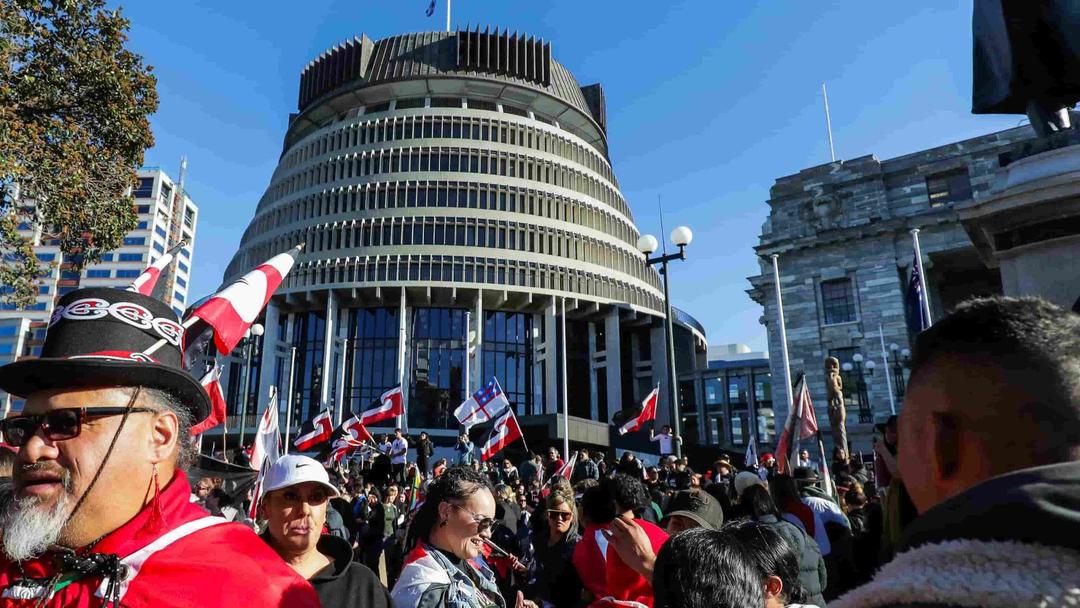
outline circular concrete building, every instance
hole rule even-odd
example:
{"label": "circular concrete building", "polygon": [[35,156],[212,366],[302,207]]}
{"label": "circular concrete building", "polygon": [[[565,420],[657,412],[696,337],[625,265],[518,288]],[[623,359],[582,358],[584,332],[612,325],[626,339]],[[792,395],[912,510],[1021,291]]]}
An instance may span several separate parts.
{"label": "circular concrete building", "polygon": [[[271,385],[290,395],[292,428],[324,408],[361,411],[404,377],[409,432],[424,429],[436,437],[453,435],[459,426],[451,413],[467,395],[495,375],[526,427],[544,427],[549,438],[561,437],[561,350],[565,343],[571,440],[608,446],[611,416],[635,405],[660,382],[662,420],[668,415],[661,279],[635,247],[639,234],[609,161],[604,94],[599,83],[583,87],[552,56],[550,43],[517,33],[478,31],[412,33],[374,41],[365,36],[330,49],[309,64],[301,74],[297,112],[290,117],[279,164],[224,276],[226,283],[275,254],[304,241],[306,249],[266,310],[265,331],[248,378],[248,430]],[[699,324],[683,313],[676,314],[677,365],[683,372],[704,363],[705,335]],[[243,349],[236,350],[228,370],[229,404],[240,403]],[[566,341],[560,328],[565,305]]]}

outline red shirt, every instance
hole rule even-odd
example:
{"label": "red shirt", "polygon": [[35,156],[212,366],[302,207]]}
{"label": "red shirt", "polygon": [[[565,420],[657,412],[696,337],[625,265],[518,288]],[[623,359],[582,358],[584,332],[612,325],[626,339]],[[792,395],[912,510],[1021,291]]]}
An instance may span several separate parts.
{"label": "red shirt", "polygon": [[[649,606],[653,605],[653,589],[650,582],[622,561],[615,549],[600,541],[597,536],[606,525],[588,524],[573,553],[572,562],[585,588],[593,595],[594,601],[591,606],[609,605],[601,600],[608,597],[621,601],[634,601]],[[669,537],[661,528],[645,520],[635,519],[635,523],[644,530],[655,554]]]}
{"label": "red shirt", "polygon": [[[159,497],[164,523],[158,530],[150,526],[150,505],[98,543],[91,552],[117,554],[130,565],[121,604],[126,608],[203,608],[249,606],[280,608],[319,608],[320,602],[312,587],[285,563],[245,525],[234,523],[219,523],[219,518],[209,519],[206,511],[189,501],[190,489],[186,476],[178,470],[172,481],[163,488]],[[41,578],[52,576],[55,572],[52,560],[47,556],[22,563],[22,570],[5,558],[0,559],[0,607],[24,608],[36,605],[38,598],[16,599],[12,597],[13,583],[24,577]],[[50,607],[95,608],[102,606],[103,598],[95,594],[102,586],[102,577],[96,576],[78,580],[58,591],[45,605]],[[142,561],[131,554],[144,550]]]}

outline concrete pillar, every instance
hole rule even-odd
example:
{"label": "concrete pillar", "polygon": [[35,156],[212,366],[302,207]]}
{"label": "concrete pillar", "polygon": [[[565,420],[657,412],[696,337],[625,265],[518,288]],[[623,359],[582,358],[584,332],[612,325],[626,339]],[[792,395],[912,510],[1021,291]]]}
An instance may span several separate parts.
{"label": "concrete pillar", "polygon": [[556,298],[552,297],[545,309],[543,319],[545,331],[545,373],[544,382],[546,399],[544,405],[544,414],[557,414],[560,395],[559,384],[558,380],[559,376],[558,325],[558,319],[556,303]]}
{"label": "concrete pillar", "polygon": [[466,388],[466,393],[470,394],[484,385],[488,379],[483,377],[484,370],[482,369],[483,357],[483,332],[484,324],[483,291],[481,288],[477,293],[477,300],[471,316],[471,329],[474,333],[474,350],[470,364],[470,386]]}
{"label": "concrete pillar", "polygon": [[[610,416],[619,411],[623,406],[622,385],[622,371],[621,367],[622,361],[621,350],[622,344],[620,332],[620,317],[619,310],[613,307],[604,318],[605,328],[606,371],[608,420],[599,421],[605,423],[610,422]],[[630,369],[629,374],[634,372]]]}
{"label": "concrete pillar", "polygon": [[332,290],[328,293],[325,314],[324,347],[322,362],[322,378],[320,390],[320,411],[331,407],[331,387],[336,381],[336,377],[333,354],[338,348],[335,329],[339,312],[338,301]]}
{"label": "concrete pillar", "polygon": [[605,367],[607,363],[599,363],[597,359],[597,354],[604,349],[604,346],[597,344],[597,333],[593,322],[586,322],[587,330],[588,357],[590,372],[589,376],[590,414],[590,420],[598,420],[599,415],[598,398],[598,387],[596,381],[596,371]]}
{"label": "concrete pillar", "polygon": [[650,328],[650,347],[652,366],[653,386],[659,384],[660,389],[657,404],[657,417],[656,424],[657,428],[666,425],[672,425],[671,412],[671,404],[669,399],[668,382],[668,359],[664,326],[661,324]]}
{"label": "concrete pillar", "polygon": [[269,394],[269,387],[275,382],[274,377],[275,364],[277,356],[278,344],[284,337],[278,335],[278,329],[280,314],[276,304],[270,302],[266,307],[263,339],[260,363],[259,384],[256,392],[257,396],[257,410],[255,420],[247,422],[253,428],[257,427],[259,416],[267,405]]}

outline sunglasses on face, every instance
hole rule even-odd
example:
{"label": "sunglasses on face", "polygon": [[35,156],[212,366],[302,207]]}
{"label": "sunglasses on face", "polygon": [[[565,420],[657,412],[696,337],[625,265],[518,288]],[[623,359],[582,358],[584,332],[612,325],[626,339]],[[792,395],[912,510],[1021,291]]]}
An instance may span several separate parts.
{"label": "sunglasses on face", "polygon": [[471,511],[460,505],[453,503],[449,503],[453,507],[469,514],[478,527],[478,533],[482,533],[492,528],[495,522],[493,518],[484,517]]}
{"label": "sunglasses on face", "polygon": [[0,429],[9,444],[20,448],[25,446],[31,438],[41,430],[45,438],[51,441],[71,440],[80,434],[82,425],[87,419],[120,415],[126,412],[135,413],[148,413],[157,411],[151,408],[127,407],[81,407],[58,409],[41,414],[10,417],[0,421]]}
{"label": "sunglasses on face", "polygon": [[572,513],[565,511],[547,511],[547,517],[550,519],[560,521],[570,521],[574,515]]}

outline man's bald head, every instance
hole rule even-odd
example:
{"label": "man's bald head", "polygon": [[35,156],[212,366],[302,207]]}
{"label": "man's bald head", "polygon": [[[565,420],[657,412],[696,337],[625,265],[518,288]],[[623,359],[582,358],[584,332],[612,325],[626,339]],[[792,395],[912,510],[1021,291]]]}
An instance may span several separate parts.
{"label": "man's bald head", "polygon": [[1028,467],[1080,458],[1080,351],[1080,317],[1039,299],[1025,298],[987,298],[967,301],[918,337],[914,350],[909,388],[900,422],[900,469],[917,508],[922,511],[990,477]]}

